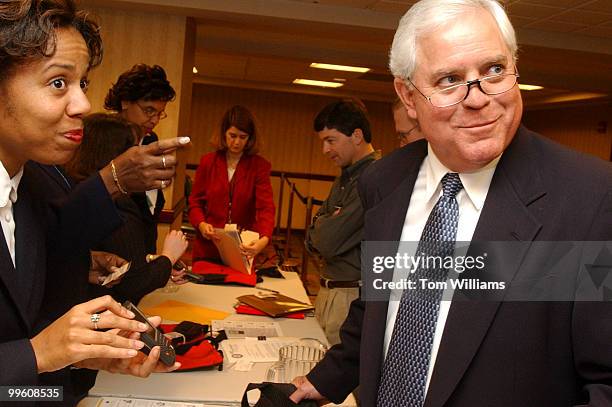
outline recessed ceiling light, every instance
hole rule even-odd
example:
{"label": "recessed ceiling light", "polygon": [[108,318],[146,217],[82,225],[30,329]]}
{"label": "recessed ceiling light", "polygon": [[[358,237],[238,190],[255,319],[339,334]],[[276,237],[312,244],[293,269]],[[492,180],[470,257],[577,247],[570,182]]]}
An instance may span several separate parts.
{"label": "recessed ceiling light", "polygon": [[198,73],[198,71],[196,67],[194,66],[192,70],[193,73],[196,74]]}
{"label": "recessed ceiling light", "polygon": [[523,84],[519,84],[519,89],[528,91],[535,90],[539,90],[544,88],[542,86],[534,85]]}
{"label": "recessed ceiling light", "polygon": [[343,86],[343,83],[331,82],[306,79],[296,79],[292,82],[295,84],[305,85],[310,86],[327,87],[332,88],[337,88]]}
{"label": "recessed ceiling light", "polygon": [[370,68],[362,67],[349,66],[339,65],[320,63],[310,63],[310,67],[314,68],[332,70],[363,73],[370,71]]}

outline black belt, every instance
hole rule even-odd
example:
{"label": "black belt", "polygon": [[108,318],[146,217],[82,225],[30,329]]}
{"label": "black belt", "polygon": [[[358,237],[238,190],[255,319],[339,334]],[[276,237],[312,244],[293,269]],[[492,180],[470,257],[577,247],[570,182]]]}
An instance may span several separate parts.
{"label": "black belt", "polygon": [[323,278],[320,279],[320,284],[321,286],[329,289],[340,288],[357,288],[361,286],[361,282],[360,280],[350,281],[336,281],[330,280]]}

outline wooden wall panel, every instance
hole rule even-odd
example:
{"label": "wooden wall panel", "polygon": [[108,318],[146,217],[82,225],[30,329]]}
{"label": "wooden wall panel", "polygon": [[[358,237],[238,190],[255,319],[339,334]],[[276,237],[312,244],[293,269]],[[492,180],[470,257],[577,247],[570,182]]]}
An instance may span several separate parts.
{"label": "wooden wall panel", "polygon": [[587,105],[583,106],[556,109],[529,111],[524,114],[523,121],[527,127],[573,149],[605,159],[610,161],[612,150],[612,133],[610,129],[612,114],[612,107],[608,105]]}

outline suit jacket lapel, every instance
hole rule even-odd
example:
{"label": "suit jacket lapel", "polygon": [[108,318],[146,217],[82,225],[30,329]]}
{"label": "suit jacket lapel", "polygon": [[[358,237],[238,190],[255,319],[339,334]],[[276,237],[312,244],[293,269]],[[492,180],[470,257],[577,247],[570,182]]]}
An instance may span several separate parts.
{"label": "suit jacket lapel", "polygon": [[[533,151],[529,147],[531,141],[522,127],[500,161],[495,173],[469,249],[468,255],[480,255],[474,251],[479,242],[512,241],[532,242],[543,225],[528,211],[528,206],[545,195]],[[461,379],[478,349],[492,322],[504,296],[506,290],[499,290],[484,298],[468,300],[454,300],[449,312],[427,396],[425,407],[439,407],[444,405]],[[529,247],[529,242],[495,251],[494,261],[486,266],[495,272],[496,264],[503,264],[504,275],[496,275],[495,280],[504,281],[508,287]],[[474,278],[483,277],[474,273],[465,273],[464,278]],[[486,269],[477,273],[487,273]]]}
{"label": "suit jacket lapel", "polygon": [[2,242],[0,245],[0,279],[7,289],[6,290],[19,310],[25,321],[25,309],[21,301],[23,296],[19,287],[19,283],[17,279],[17,273],[13,264],[8,247],[3,234],[2,237]]}
{"label": "suit jacket lapel", "polygon": [[72,187],[69,183],[68,179],[65,175],[60,169],[55,166],[51,165],[44,165],[31,161],[28,165],[38,166],[39,169],[44,172],[66,192],[71,192]]}
{"label": "suit jacket lapel", "polygon": [[28,180],[25,173],[20,184],[17,201],[13,207],[15,223],[16,223],[15,236],[16,268],[13,263],[5,240],[0,246],[0,277],[7,288],[8,293],[15,303],[20,315],[27,327],[31,328],[31,317],[34,311],[31,307],[37,308],[37,304],[40,300],[38,291],[33,287],[44,285],[45,272],[37,272],[40,267],[44,268],[46,264],[41,264],[37,261],[41,247],[41,234],[37,232],[42,226],[37,224],[27,184]]}

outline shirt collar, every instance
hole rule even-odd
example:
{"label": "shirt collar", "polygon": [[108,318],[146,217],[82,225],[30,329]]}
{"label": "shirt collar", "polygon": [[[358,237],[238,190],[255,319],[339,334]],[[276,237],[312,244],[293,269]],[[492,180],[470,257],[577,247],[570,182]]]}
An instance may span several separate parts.
{"label": "shirt collar", "polygon": [[17,199],[17,192],[19,184],[23,174],[23,166],[20,170],[14,177],[10,178],[8,173],[5,168],[1,161],[0,164],[0,207],[5,207],[8,203],[9,198],[13,204]]}
{"label": "shirt collar", "polygon": [[366,165],[368,163],[378,158],[377,152],[374,151],[352,164],[342,168],[341,172],[343,178],[350,178]]}
{"label": "shirt collar", "polygon": [[[474,172],[459,174],[465,192],[469,200],[476,209],[480,211],[484,204],[494,172],[501,156],[500,155],[489,163],[484,167]],[[426,158],[427,184],[426,188],[427,200],[432,199],[435,194],[436,200],[440,189],[441,180],[445,174],[452,171],[443,165],[434,152],[428,143],[428,154]]]}

